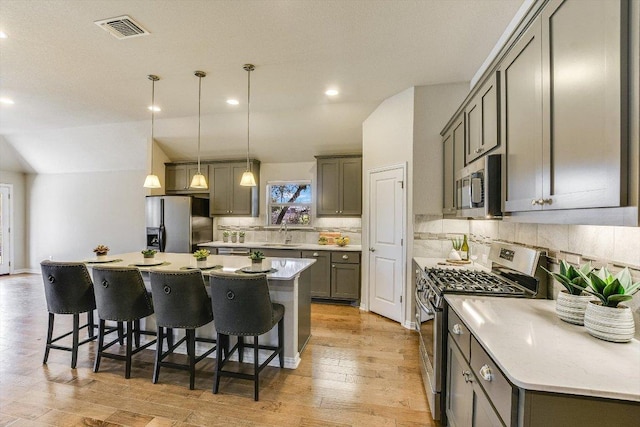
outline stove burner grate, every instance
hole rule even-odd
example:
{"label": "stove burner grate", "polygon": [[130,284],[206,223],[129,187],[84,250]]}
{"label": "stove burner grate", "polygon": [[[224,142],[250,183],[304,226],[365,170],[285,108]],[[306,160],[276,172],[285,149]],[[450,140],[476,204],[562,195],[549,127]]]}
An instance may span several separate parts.
{"label": "stove burner grate", "polygon": [[428,277],[441,292],[478,293],[498,295],[502,294],[507,295],[520,295],[524,294],[523,290],[506,282],[494,274],[480,271],[434,268],[430,269],[425,269]]}

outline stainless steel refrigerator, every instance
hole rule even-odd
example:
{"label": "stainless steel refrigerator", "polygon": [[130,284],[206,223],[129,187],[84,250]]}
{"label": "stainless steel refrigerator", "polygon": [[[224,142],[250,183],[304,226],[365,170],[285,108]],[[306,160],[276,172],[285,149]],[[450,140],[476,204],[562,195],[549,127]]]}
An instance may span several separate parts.
{"label": "stainless steel refrigerator", "polygon": [[146,196],[146,224],[147,248],[157,250],[161,252],[188,253],[195,251],[199,243],[211,241],[213,234],[213,222],[209,215],[209,199],[195,196]]}

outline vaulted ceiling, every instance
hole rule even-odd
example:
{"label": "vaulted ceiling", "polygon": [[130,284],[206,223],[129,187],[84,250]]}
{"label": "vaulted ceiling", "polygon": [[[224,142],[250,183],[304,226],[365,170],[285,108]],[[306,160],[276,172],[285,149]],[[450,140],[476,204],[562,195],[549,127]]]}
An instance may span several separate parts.
{"label": "vaulted ceiling", "polygon": [[[470,81],[518,9],[523,0],[218,0],[88,0],[0,0],[0,30],[9,36],[0,40],[0,96],[13,98],[15,105],[0,105],[0,133],[37,172],[54,172],[145,168],[144,141],[150,132],[151,83],[146,75],[157,73],[156,102],[163,110],[156,114],[156,139],[172,160],[193,159],[196,154],[198,80],[192,73],[201,69],[209,74],[202,82],[202,151],[204,157],[242,157],[246,149],[246,74],[242,64],[253,63],[257,69],[252,73],[251,132],[252,157],[271,162],[310,161],[315,154],[361,151],[361,123],[381,101],[411,86]],[[96,25],[94,21],[127,14],[149,31],[151,35],[119,40]],[[334,86],[341,93],[332,99],[323,93]],[[238,98],[240,105],[227,105],[226,98]],[[127,153],[134,151],[142,159],[132,161]]]}

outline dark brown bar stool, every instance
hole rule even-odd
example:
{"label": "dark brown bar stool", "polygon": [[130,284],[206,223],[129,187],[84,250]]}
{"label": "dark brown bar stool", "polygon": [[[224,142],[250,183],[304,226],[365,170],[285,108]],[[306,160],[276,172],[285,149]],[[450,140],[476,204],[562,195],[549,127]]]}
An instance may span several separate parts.
{"label": "dark brown bar stool", "polygon": [[[130,378],[132,356],[156,343],[155,339],[140,346],[139,339],[140,334],[145,335],[155,335],[155,332],[140,330],[140,320],[154,313],[153,304],[150,296],[144,285],[142,277],[138,269],[126,267],[117,267],[96,266],[92,267],[95,286],[95,292],[99,323],[98,345],[94,367],[94,372],[98,372],[100,364],[101,357],[105,357],[120,360],[125,360],[125,378]],[[105,336],[112,331],[105,328],[106,320],[126,323],[126,334],[124,339],[126,347],[125,355],[110,353],[105,351],[117,342],[121,342],[121,336],[106,344],[104,342]],[[132,340],[135,334],[136,350],[132,350]]]}
{"label": "dark brown bar stool", "polygon": [[[43,364],[47,363],[50,349],[64,350],[72,352],[71,368],[75,369],[77,364],[77,355],[79,346],[95,339],[94,330],[93,311],[96,307],[93,285],[85,264],[81,263],[61,262],[55,262],[46,260],[41,262],[41,268],[49,316],[47,338]],[[73,329],[55,338],[53,336],[55,314],[73,314]],[[63,346],[54,343],[72,334],[72,347]],[[79,330],[87,327],[89,338],[79,342]],[[87,312],[87,323],[80,327],[79,322],[80,314]]]}
{"label": "dark brown bar stool", "polygon": [[[280,367],[284,368],[284,305],[272,303],[270,298],[266,274],[250,275],[212,273],[210,279],[210,288],[212,304],[218,343],[226,342],[229,335],[238,336],[238,343],[222,358],[222,345],[217,345],[217,363],[213,391],[214,395],[218,393],[220,378],[224,376],[252,380],[254,381],[254,400],[259,401],[259,374],[275,356],[279,356]],[[253,375],[221,370],[237,348],[239,360],[242,364],[245,343],[244,336],[253,336],[254,364]],[[277,324],[278,326],[278,347],[259,345],[258,337],[270,331]],[[261,364],[259,364],[259,349],[269,350],[273,353]]]}
{"label": "dark brown bar stool", "polygon": [[[196,328],[206,325],[213,321],[212,308],[200,270],[188,271],[167,271],[151,270],[150,275],[151,284],[157,327],[157,340],[155,366],[153,378],[153,384],[157,383],[161,366],[179,369],[188,370],[190,374],[190,389],[194,390],[195,376],[195,364],[216,350],[215,345],[199,356],[195,355],[195,342],[217,343],[214,339],[196,337]],[[186,341],[188,364],[180,364],[163,360],[172,353],[176,348]],[[185,336],[174,344],[169,343],[167,351],[163,353],[163,343],[166,332],[172,335],[172,330],[177,328],[185,329]]]}

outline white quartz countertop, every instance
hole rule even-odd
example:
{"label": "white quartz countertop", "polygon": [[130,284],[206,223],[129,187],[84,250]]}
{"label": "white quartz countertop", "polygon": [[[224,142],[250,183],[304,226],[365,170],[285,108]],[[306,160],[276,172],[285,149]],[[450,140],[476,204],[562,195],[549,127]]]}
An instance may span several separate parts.
{"label": "white quartz countertop", "polygon": [[[153,259],[154,262],[163,262],[163,265],[145,265],[145,260],[140,252],[108,255],[106,260],[114,262],[98,263],[96,258],[85,260],[89,268],[97,265],[117,267],[136,266],[142,271],[148,271],[152,269],[173,270],[193,269],[198,268],[195,257],[191,254],[179,253],[157,253]],[[276,258],[266,257],[262,264],[265,269],[270,268],[276,270],[266,274],[269,280],[292,280],[316,261],[312,259],[296,258]],[[251,260],[247,257],[239,256],[228,256],[210,255],[207,260],[207,264],[201,272],[205,275],[213,271],[234,272],[244,267],[252,266]],[[214,269],[205,269],[214,266],[222,266],[222,268]]]}
{"label": "white quartz countertop", "polygon": [[246,248],[269,249],[307,250],[339,251],[361,252],[361,245],[349,245],[342,247],[334,244],[332,245],[325,245],[302,243],[298,243],[284,244],[272,242],[253,242],[235,243],[219,241],[212,241],[198,244],[199,247],[205,247],[218,248],[222,247],[227,248]]}
{"label": "white quartz countertop", "polygon": [[481,270],[487,271],[489,269],[479,263],[479,262],[463,264],[455,264],[447,261],[443,258],[435,258],[417,257],[412,258],[423,271],[426,268],[432,268],[436,267],[441,268],[459,268]]}
{"label": "white quartz countertop", "polygon": [[513,298],[483,297],[447,294],[446,300],[513,384],[524,389],[530,390],[636,401],[640,401],[640,342],[636,339],[624,344],[606,342],[590,336],[584,327],[563,322],[555,315],[555,301]]}

